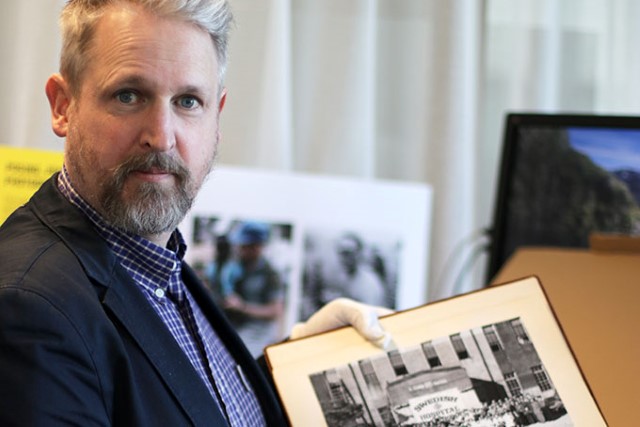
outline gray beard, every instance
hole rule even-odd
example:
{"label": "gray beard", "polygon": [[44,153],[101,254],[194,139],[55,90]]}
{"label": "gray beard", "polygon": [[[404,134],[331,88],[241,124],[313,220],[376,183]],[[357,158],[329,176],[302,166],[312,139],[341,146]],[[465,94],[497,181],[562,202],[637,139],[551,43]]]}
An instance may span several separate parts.
{"label": "gray beard", "polygon": [[[105,181],[102,186],[102,212],[105,218],[110,224],[130,233],[142,236],[154,235],[173,231],[183,219],[191,207],[197,191],[189,170],[173,157],[156,153],[131,158],[117,168],[113,176]],[[130,173],[137,170],[148,170],[154,167],[174,174],[176,186],[168,189],[154,183],[143,183],[136,190],[136,194],[130,194],[128,201],[124,201],[124,186]]]}

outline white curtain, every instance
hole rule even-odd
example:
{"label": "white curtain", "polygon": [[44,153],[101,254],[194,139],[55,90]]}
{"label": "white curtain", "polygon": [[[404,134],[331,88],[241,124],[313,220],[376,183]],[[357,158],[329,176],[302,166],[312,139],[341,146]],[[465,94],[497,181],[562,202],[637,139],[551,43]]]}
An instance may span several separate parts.
{"label": "white curtain", "polygon": [[[501,145],[502,121],[506,111],[585,112],[636,114],[640,111],[640,28],[640,3],[629,0],[230,0],[238,22],[231,38],[227,105],[222,117],[223,143],[219,160],[223,164],[374,179],[426,182],[433,186],[435,194],[429,265],[430,277],[427,285],[429,299],[437,299],[483,286],[483,257],[473,262],[474,252],[483,246],[482,230],[490,226]],[[3,1],[0,7],[0,51],[3,59],[0,66],[0,132],[3,144],[61,150],[63,143],[50,132],[44,85],[47,76],[56,71],[59,42],[55,20],[64,0]]]}
{"label": "white curtain", "polygon": [[56,138],[51,131],[49,119],[49,109],[44,90],[45,83],[48,76],[57,70],[60,41],[58,33],[57,17],[64,0],[23,0],[21,1],[0,1],[0,136],[0,143],[9,145],[35,147],[50,150],[62,150],[62,142]]}
{"label": "white curtain", "polygon": [[[428,182],[435,188],[435,205],[430,262],[437,271],[458,240],[462,239],[476,227],[473,205],[476,168],[481,61],[483,17],[483,3],[478,1],[370,0],[275,0],[269,1],[233,0],[238,26],[231,44],[232,55],[227,82],[229,93],[223,124],[222,161],[235,164],[364,178]],[[442,287],[442,293],[434,285],[428,289],[431,299],[450,293],[451,287]]]}

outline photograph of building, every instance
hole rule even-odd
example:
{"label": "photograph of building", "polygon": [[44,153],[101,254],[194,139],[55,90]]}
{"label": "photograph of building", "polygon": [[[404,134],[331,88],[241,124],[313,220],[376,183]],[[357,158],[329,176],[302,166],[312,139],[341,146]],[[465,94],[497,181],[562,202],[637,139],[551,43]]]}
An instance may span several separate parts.
{"label": "photograph of building", "polygon": [[501,322],[474,328],[424,342],[419,345],[391,351],[382,356],[361,360],[342,366],[312,374],[310,379],[328,425],[332,427],[379,426],[501,426],[510,427],[532,425],[574,426],[520,318],[515,318]]}

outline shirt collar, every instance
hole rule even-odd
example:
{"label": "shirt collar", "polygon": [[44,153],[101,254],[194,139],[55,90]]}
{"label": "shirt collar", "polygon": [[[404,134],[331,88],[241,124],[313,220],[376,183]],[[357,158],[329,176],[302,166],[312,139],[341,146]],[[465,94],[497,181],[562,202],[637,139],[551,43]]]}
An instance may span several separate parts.
{"label": "shirt collar", "polygon": [[112,226],[92,207],[78,194],[71,182],[65,164],[58,178],[57,185],[64,196],[90,219],[98,233],[104,238],[120,261],[123,266],[132,273],[136,281],[153,292],[159,287],[167,288],[176,294],[181,294],[183,289],[171,289],[171,276],[180,275],[181,265],[187,246],[182,235],[177,229],[171,234],[167,247],[162,247],[140,236],[133,234]]}

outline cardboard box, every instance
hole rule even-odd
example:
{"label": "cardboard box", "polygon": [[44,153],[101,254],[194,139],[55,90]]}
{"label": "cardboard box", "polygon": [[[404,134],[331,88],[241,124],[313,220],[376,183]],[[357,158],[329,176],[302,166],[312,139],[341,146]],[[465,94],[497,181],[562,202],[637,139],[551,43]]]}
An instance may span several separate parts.
{"label": "cardboard box", "polygon": [[521,248],[513,255],[496,276],[492,283],[500,283],[532,275],[538,276],[585,377],[609,425],[614,426],[630,425],[637,417],[640,401],[640,341],[638,331],[640,327],[640,253],[614,250],[616,245],[601,250],[585,250],[550,248]]}

